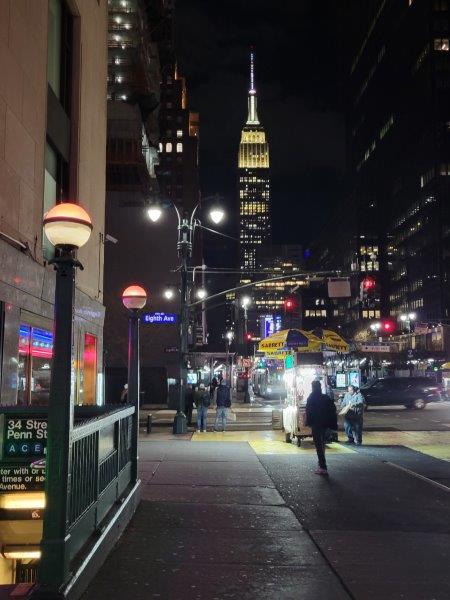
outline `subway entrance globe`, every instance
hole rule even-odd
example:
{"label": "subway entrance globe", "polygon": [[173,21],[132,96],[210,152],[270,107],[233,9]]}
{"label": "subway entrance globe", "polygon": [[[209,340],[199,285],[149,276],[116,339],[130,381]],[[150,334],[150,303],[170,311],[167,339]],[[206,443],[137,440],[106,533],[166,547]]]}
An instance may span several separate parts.
{"label": "subway entrance globe", "polygon": [[143,308],[146,304],[147,298],[147,294],[145,290],[140,286],[136,285],[132,285],[125,289],[122,295],[122,300],[123,304],[127,309],[132,310],[138,310]]}
{"label": "subway entrance globe", "polygon": [[91,234],[93,227],[90,216],[84,208],[77,204],[65,202],[56,205],[44,215],[43,225],[45,234],[48,239],[53,246],[74,249],[80,248],[86,244]]}

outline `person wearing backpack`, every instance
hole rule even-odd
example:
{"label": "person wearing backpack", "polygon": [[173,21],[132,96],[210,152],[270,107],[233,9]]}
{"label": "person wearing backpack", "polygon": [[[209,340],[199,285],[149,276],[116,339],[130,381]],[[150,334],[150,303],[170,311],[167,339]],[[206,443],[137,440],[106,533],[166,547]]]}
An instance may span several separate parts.
{"label": "person wearing backpack", "polygon": [[363,418],[364,410],[364,399],[361,393],[356,386],[350,385],[341,403],[341,409],[340,414],[344,414],[344,429],[347,436],[347,444],[355,444],[359,446],[362,444]]}
{"label": "person wearing backpack", "polygon": [[207,414],[209,406],[211,401],[209,392],[205,389],[205,385],[201,382],[197,390],[195,390],[194,395],[194,401],[197,411],[197,431],[198,433],[207,431]]}

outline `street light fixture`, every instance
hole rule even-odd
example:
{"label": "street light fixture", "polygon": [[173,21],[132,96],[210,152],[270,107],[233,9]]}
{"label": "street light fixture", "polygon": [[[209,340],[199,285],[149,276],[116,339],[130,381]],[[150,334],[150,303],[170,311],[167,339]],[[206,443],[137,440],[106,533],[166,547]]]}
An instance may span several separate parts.
{"label": "street light fixture", "polygon": [[[177,227],[178,233],[177,248],[180,261],[180,327],[179,331],[180,339],[180,350],[179,354],[180,368],[180,376],[179,395],[177,411],[173,423],[173,434],[185,434],[187,430],[186,417],[184,413],[184,395],[187,377],[187,362],[189,315],[189,298],[188,263],[192,256],[193,245],[195,232],[197,227],[203,228],[202,224],[195,216],[201,202],[196,204],[190,214],[186,211],[181,212],[177,205],[172,202],[172,206],[177,214],[178,223]],[[162,213],[161,206],[157,204],[153,204],[148,208],[147,213],[152,222],[158,221]],[[216,206],[210,213],[211,219],[216,223],[221,222],[225,214],[223,210]],[[203,296],[197,296],[201,299],[206,298],[206,291]]]}
{"label": "street light fixture", "polygon": [[72,379],[72,348],[74,311],[75,277],[76,268],[83,268],[75,256],[75,251],[87,243],[93,228],[90,216],[80,205],[72,203],[59,203],[44,215],[43,226],[45,235],[57,250],[55,258],[49,262],[54,265],[56,273],[54,308],[54,340],[48,411],[48,433],[46,463],[46,480],[45,484],[46,508],[44,515],[42,549],[39,579],[48,594],[57,592],[61,581],[67,581],[69,573],[66,547],[68,535],[67,527],[69,478],[73,423],[73,398],[71,393]]}
{"label": "street light fixture", "polygon": [[251,298],[248,296],[244,296],[241,301],[242,306],[244,309],[248,308],[248,307],[251,303]]}
{"label": "street light fixture", "polygon": [[156,204],[151,206],[147,209],[147,214],[151,221],[155,223],[159,220],[162,215],[162,210],[160,206]]}
{"label": "street light fixture", "polygon": [[174,290],[170,288],[167,288],[164,292],[164,296],[167,300],[171,300],[173,299],[175,294],[174,295]]}
{"label": "street light fixture", "polygon": [[214,224],[218,224],[221,223],[225,216],[225,214],[224,210],[220,207],[215,207],[210,210],[209,215]]}
{"label": "street light fixture", "polygon": [[201,288],[197,290],[196,295],[198,299],[202,300],[207,297],[207,292],[205,289]]}
{"label": "street light fixture", "polygon": [[128,403],[134,406],[135,410],[132,420],[131,443],[131,477],[134,484],[137,480],[137,466],[138,444],[139,420],[140,382],[139,334],[140,315],[139,311],[146,306],[147,298],[147,293],[140,285],[131,285],[125,289],[122,295],[122,299],[123,305],[130,311],[129,324],[128,349]]}

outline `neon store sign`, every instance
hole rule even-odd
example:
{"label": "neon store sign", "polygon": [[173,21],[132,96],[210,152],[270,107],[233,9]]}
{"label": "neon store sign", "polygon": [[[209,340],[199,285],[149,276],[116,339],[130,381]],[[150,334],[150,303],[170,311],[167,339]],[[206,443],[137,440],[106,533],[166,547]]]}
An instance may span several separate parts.
{"label": "neon store sign", "polygon": [[50,331],[21,324],[19,331],[19,354],[24,355],[30,355],[36,357],[52,359],[53,349],[53,333]]}

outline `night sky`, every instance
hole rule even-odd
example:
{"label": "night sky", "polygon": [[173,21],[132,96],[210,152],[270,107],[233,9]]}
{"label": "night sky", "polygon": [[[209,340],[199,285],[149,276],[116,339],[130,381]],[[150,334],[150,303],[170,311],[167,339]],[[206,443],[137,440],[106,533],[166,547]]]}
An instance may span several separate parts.
{"label": "night sky", "polygon": [[342,198],[344,191],[345,138],[342,111],[342,62],[340,22],[335,1],[319,2],[315,0],[284,0],[276,4],[271,0],[229,0],[222,2],[207,0],[178,0],[176,6],[177,21],[176,42],[180,70],[187,80],[190,108],[200,112],[200,167],[203,196],[217,192],[223,195],[231,206],[236,207],[236,166],[240,132],[246,118],[249,62],[249,49],[253,44],[256,55],[256,85],[258,92],[259,117],[267,132],[270,145],[272,188],[272,217],[274,242],[308,244],[320,230],[330,208]]}

